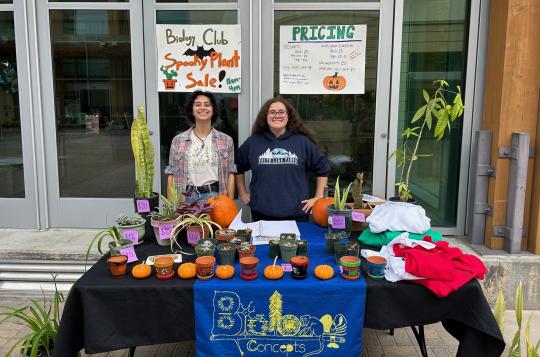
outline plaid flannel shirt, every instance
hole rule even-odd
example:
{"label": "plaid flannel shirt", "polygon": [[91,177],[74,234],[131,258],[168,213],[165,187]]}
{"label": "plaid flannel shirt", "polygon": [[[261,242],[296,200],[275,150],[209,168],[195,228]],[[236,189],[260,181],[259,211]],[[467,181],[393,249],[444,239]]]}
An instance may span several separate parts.
{"label": "plaid flannel shirt", "polygon": [[[188,166],[188,155],[192,141],[191,136],[192,128],[175,136],[172,141],[169,156],[169,164],[165,170],[165,175],[173,175],[175,187],[181,187],[184,192],[186,187],[190,182]],[[231,173],[236,173],[236,167],[234,161],[234,147],[232,138],[226,134],[213,128],[211,132],[212,138],[212,147],[218,153],[219,159],[218,167],[219,189],[219,194],[225,194],[228,175]]]}

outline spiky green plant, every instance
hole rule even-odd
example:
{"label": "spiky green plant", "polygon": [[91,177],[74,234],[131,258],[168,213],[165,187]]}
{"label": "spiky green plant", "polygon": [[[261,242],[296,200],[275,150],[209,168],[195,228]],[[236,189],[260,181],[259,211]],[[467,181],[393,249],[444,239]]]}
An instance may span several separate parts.
{"label": "spiky green plant", "polygon": [[353,188],[352,197],[353,195],[354,204],[353,208],[358,209],[364,208],[364,204],[362,200],[363,194],[362,195],[363,179],[363,173],[359,172],[358,172],[354,181],[352,184]]}
{"label": "spiky green plant", "polygon": [[136,213],[135,213],[131,215],[122,214],[118,215],[115,219],[115,223],[119,226],[133,226],[145,223],[145,218],[143,218],[140,214]]}
{"label": "spiky green plant", "polygon": [[167,221],[174,220],[178,215],[177,210],[180,206],[182,202],[181,195],[178,191],[174,185],[171,189],[171,200],[167,199],[164,195],[159,195],[162,202],[161,208],[160,206],[159,212],[151,212],[150,215],[156,218],[161,221]]}
{"label": "spiky green plant", "polygon": [[136,190],[135,195],[139,198],[150,198],[153,196],[152,189],[154,174],[154,149],[150,139],[149,131],[146,123],[144,107],[139,105],[138,112],[132,124],[131,131],[131,143],[135,161],[136,177]]}
{"label": "spiky green plant", "polygon": [[344,190],[342,195],[341,195],[339,183],[339,175],[336,180],[335,188],[334,193],[334,209],[340,211],[342,211],[346,209],[346,202],[348,195],[348,193],[352,184],[353,183],[349,183],[349,184],[345,190]]}
{"label": "spiky green plant", "polygon": [[87,249],[85,259],[85,270],[87,265],[91,250],[96,242],[99,253],[105,254],[102,248],[103,240],[107,238],[111,238],[114,243],[114,246],[118,248],[123,245],[131,243],[131,241],[121,237],[117,227],[112,226],[104,230],[99,232],[94,236]]}
{"label": "spiky green plant", "polygon": [[206,230],[210,232],[210,236],[213,236],[214,231],[213,226],[217,227],[219,229],[223,228],[218,224],[213,222],[208,214],[204,213],[196,217],[194,214],[187,213],[182,215],[179,222],[173,229],[171,235],[171,243],[170,241],[171,250],[173,253],[175,252],[174,247],[175,245],[180,249],[179,252],[185,254],[190,254],[184,252],[178,240],[178,234],[183,230],[187,229],[188,226],[200,226],[202,233]]}

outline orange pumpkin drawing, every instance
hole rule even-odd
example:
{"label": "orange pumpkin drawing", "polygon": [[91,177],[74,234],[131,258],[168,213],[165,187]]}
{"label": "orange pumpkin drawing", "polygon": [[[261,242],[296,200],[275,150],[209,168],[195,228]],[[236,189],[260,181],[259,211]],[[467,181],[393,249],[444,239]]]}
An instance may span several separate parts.
{"label": "orange pumpkin drawing", "polygon": [[152,271],[151,267],[149,265],[142,263],[143,264],[138,264],[133,267],[131,273],[134,278],[139,279],[143,279],[148,277],[151,275]]}
{"label": "orange pumpkin drawing", "polygon": [[315,268],[314,273],[316,277],[322,280],[326,280],[331,279],[334,275],[334,270],[331,266],[327,265],[319,265]]}
{"label": "orange pumpkin drawing", "polygon": [[213,221],[218,224],[223,228],[227,228],[230,224],[238,212],[238,208],[235,203],[233,199],[228,196],[224,195],[219,195],[214,197],[209,198],[207,202],[214,207],[210,210],[210,216]]}
{"label": "orange pumpkin drawing", "polygon": [[233,277],[235,273],[235,269],[233,266],[229,265],[220,265],[216,268],[215,273],[215,275],[219,278],[224,280],[229,279]]}
{"label": "orange pumpkin drawing", "polygon": [[179,266],[178,270],[178,274],[181,279],[191,279],[195,277],[197,273],[196,265],[195,263],[187,262],[189,263],[184,263]]}
{"label": "orange pumpkin drawing", "polygon": [[334,204],[334,200],[332,196],[327,198],[321,198],[316,201],[312,207],[312,217],[315,223],[323,227],[327,227],[328,223],[328,215],[327,206]]}
{"label": "orange pumpkin drawing", "polygon": [[344,89],[346,86],[346,81],[345,77],[338,75],[338,72],[335,72],[335,74],[330,76],[325,76],[323,79],[323,87],[330,90],[338,91]]}

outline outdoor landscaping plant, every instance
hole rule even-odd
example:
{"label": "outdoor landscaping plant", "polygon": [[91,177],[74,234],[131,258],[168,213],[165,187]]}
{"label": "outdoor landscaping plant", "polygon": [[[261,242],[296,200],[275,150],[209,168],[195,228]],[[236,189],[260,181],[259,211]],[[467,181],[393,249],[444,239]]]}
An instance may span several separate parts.
{"label": "outdoor landscaping plant", "polygon": [[[432,153],[419,153],[419,145],[423,136],[434,127],[433,135],[436,140],[440,141],[450,129],[451,123],[462,116],[464,108],[462,101],[460,88],[458,85],[456,93],[447,89],[448,83],[444,80],[438,80],[434,82],[434,88],[431,93],[423,89],[423,95],[425,104],[418,108],[411,121],[411,125],[406,127],[401,134],[403,141],[401,148],[396,150],[390,155],[389,159],[395,156],[397,161],[397,165],[401,170],[399,180],[396,184],[399,194],[400,200],[405,202],[412,199],[409,185],[413,164],[418,159],[432,156]],[[452,102],[447,102],[446,95],[454,96]]]}
{"label": "outdoor landscaping plant", "polygon": [[25,326],[29,332],[23,337],[15,342],[6,354],[6,356],[10,356],[13,351],[18,350],[22,357],[51,356],[59,327],[60,321],[60,305],[64,300],[64,295],[57,290],[56,281],[56,275],[52,275],[55,286],[54,294],[51,301],[47,302],[48,301],[43,293],[43,304],[32,298],[29,304],[21,307],[11,306],[0,306],[3,311],[0,314],[0,325],[5,322],[14,320],[17,324]]}

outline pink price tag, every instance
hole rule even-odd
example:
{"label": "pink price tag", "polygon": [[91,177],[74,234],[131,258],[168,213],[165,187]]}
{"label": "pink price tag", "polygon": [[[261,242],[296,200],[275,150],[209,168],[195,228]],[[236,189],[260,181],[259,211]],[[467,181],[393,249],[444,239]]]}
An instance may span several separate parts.
{"label": "pink price tag", "polygon": [[161,240],[170,239],[173,228],[173,224],[167,224],[163,225],[160,225],[159,228],[159,237]]}
{"label": "pink price tag", "polygon": [[137,261],[138,259],[133,246],[130,246],[132,247],[120,249],[120,254],[122,255],[126,255],[128,258],[128,263],[130,263],[134,261]]}
{"label": "pink price tag", "polygon": [[136,230],[132,229],[128,230],[125,230],[123,233],[123,237],[131,241],[136,244],[138,243],[139,237],[138,233]]}
{"label": "pink price tag", "polygon": [[339,215],[337,216],[332,216],[332,228],[339,229],[345,229],[345,216]]}
{"label": "pink price tag", "polygon": [[149,201],[147,200],[138,200],[136,201],[137,207],[137,212],[140,213],[150,212],[150,208]]}
{"label": "pink price tag", "polygon": [[352,220],[358,222],[366,222],[366,218],[364,213],[358,212],[354,212],[353,210],[352,215]]}
{"label": "pink price tag", "polygon": [[187,237],[188,243],[192,245],[196,245],[200,239],[200,232],[198,231],[187,231]]}
{"label": "pink price tag", "polygon": [[283,263],[285,264],[281,264],[282,268],[284,272],[288,272],[292,271],[292,267],[291,264]]}

